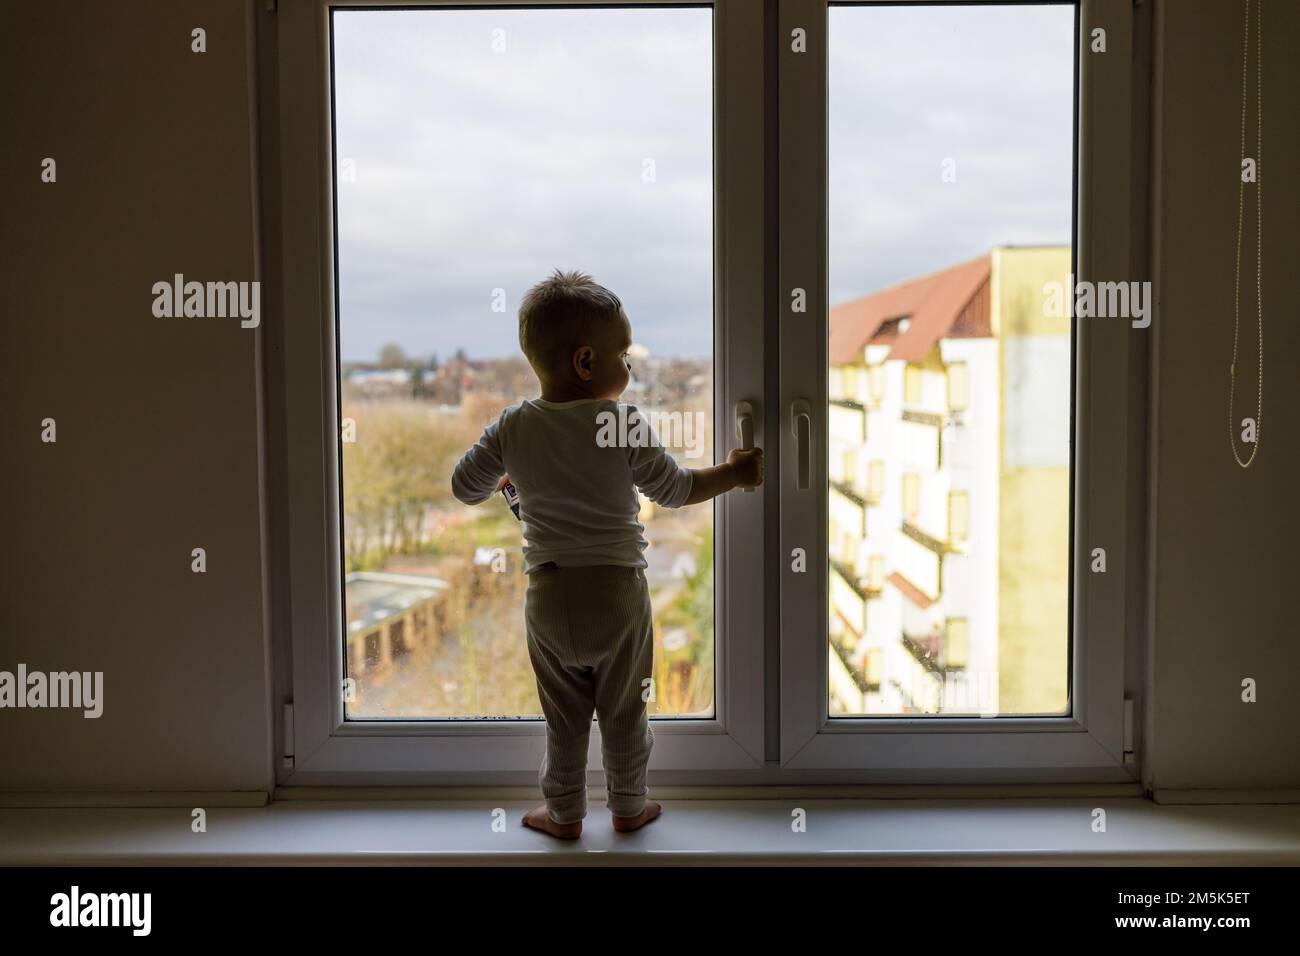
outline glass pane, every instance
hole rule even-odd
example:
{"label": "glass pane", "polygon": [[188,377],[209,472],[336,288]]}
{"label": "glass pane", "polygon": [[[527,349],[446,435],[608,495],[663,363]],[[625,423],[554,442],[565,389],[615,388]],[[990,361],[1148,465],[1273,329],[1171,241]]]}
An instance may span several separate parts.
{"label": "glass pane", "polygon": [[1073,6],[924,6],[832,7],[829,22],[829,711],[832,716],[1056,714],[1068,712],[1071,352],[1071,323],[1045,306],[1046,286],[1068,283],[1071,271],[1074,15]]}
{"label": "glass pane", "polygon": [[[657,431],[674,456],[689,468],[712,464],[713,352],[712,20],[709,9],[452,9],[335,11],[333,19],[342,488],[348,718],[533,717],[542,714],[524,639],[521,527],[502,495],[471,509],[452,497],[449,478],[457,461],[505,407],[539,395],[538,383],[518,346],[517,308],[525,291],[556,268],[582,270],[619,295],[633,326],[632,381],[621,399],[686,427]],[[713,519],[710,505],[658,511],[646,500],[642,511],[655,629],[655,686],[651,714],[712,716],[714,689]]]}

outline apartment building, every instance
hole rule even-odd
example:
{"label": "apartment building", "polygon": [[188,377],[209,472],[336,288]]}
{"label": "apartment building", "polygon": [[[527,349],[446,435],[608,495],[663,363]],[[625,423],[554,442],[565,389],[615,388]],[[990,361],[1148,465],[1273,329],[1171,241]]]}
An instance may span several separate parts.
{"label": "apartment building", "polygon": [[1066,279],[1071,267],[1069,246],[996,248],[984,256],[834,307],[830,314],[829,440],[830,688],[833,714],[1056,713],[1067,704],[1070,329],[1068,321],[1043,317],[1043,284]]}

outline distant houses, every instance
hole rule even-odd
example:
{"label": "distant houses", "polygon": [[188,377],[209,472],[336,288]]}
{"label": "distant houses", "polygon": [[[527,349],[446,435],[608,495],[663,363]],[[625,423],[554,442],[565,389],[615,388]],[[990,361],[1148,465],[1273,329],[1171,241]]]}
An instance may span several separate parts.
{"label": "distant houses", "polygon": [[347,618],[347,673],[356,676],[371,668],[387,668],[392,664],[395,655],[411,651],[418,645],[438,640],[437,607],[448,585],[439,578],[381,572],[355,572],[347,575],[344,584],[344,605]]}
{"label": "distant houses", "polygon": [[341,379],[345,398],[366,400],[404,398],[427,400],[443,404],[458,405],[464,394],[474,390],[480,377],[503,365],[514,371],[522,360],[471,360],[459,353],[454,357],[440,364],[436,360],[420,363],[408,361],[396,366],[387,363],[345,362],[341,368]]}
{"label": "distant houses", "polygon": [[413,369],[399,368],[397,369],[352,369],[345,377],[345,381],[355,387],[365,397],[387,397],[397,393],[406,392],[414,378]]}

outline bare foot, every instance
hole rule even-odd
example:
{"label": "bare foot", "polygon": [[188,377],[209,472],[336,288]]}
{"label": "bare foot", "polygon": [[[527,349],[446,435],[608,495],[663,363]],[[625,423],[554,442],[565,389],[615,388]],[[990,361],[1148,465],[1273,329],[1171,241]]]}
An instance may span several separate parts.
{"label": "bare foot", "polygon": [[615,815],[612,819],[614,829],[619,832],[632,832],[641,828],[661,815],[663,807],[656,801],[648,799],[643,810],[639,815],[631,817],[622,817]]}
{"label": "bare foot", "polygon": [[541,805],[528,812],[523,818],[523,826],[541,831],[559,839],[572,840],[580,837],[582,828],[581,821],[570,823],[559,823],[552,821],[545,805]]}

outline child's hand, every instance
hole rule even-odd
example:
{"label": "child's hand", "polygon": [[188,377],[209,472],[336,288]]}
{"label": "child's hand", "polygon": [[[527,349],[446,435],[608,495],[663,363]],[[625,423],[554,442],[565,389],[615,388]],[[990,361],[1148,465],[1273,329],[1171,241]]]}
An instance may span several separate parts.
{"label": "child's hand", "polygon": [[503,474],[496,487],[495,491],[499,493],[510,480],[508,474]]}
{"label": "child's hand", "polygon": [[762,448],[751,449],[735,449],[730,452],[727,459],[727,463],[731,468],[738,487],[755,487],[761,485],[763,481],[764,464]]}

